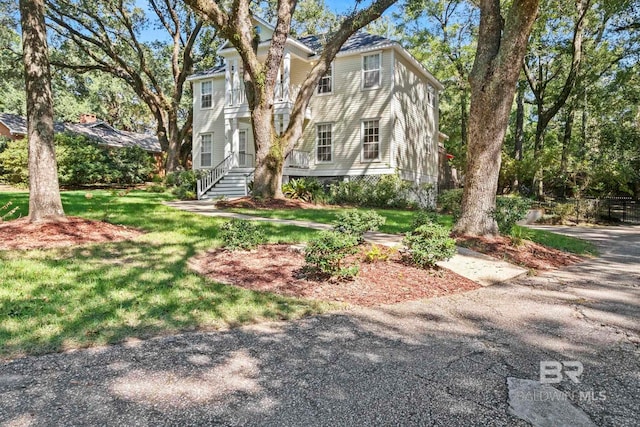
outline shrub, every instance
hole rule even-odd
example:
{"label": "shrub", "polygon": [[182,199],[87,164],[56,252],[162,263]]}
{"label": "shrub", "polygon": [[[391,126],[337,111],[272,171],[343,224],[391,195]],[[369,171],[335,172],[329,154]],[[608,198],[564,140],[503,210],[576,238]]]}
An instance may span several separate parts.
{"label": "shrub", "polygon": [[316,178],[300,178],[291,180],[282,186],[282,190],[285,197],[302,200],[308,202],[313,202],[320,198],[323,191],[322,185]]}
{"label": "shrub", "polygon": [[134,146],[117,149],[111,149],[110,154],[111,160],[114,170],[117,175],[114,175],[116,182],[123,184],[136,184],[146,182],[150,176],[154,169],[154,163],[151,155],[138,146]]}
{"label": "shrub", "polygon": [[366,205],[368,198],[367,194],[370,190],[369,186],[365,180],[356,180],[354,181],[344,181],[332,184],[329,189],[329,198],[333,204],[348,205],[355,205],[362,206]]}
{"label": "shrub", "polygon": [[305,249],[305,261],[308,268],[327,275],[348,278],[356,276],[359,271],[358,264],[344,265],[344,259],[348,256],[356,253],[358,241],[355,236],[334,231],[323,231],[318,237],[311,240]]}
{"label": "shrub", "polygon": [[171,192],[178,198],[184,200],[196,199],[196,188],[197,180],[201,177],[204,172],[189,170],[184,170],[182,171],[178,171],[167,174],[165,181],[166,185],[171,188]]}
{"label": "shrub", "polygon": [[463,189],[444,190],[438,197],[438,203],[440,210],[444,212],[449,213],[453,216],[454,221],[460,218],[461,214],[461,207],[462,203]]}
{"label": "shrub", "polygon": [[415,229],[423,225],[437,224],[437,215],[435,212],[424,210],[420,210],[415,213],[412,223],[411,229]]}
{"label": "shrub", "polygon": [[237,219],[232,219],[221,226],[220,236],[224,247],[231,250],[249,250],[266,241],[266,238],[263,232],[256,224],[249,221]]}
{"label": "shrub", "polygon": [[367,211],[349,210],[338,213],[336,221],[334,221],[334,230],[339,232],[348,234],[356,238],[357,242],[361,243],[365,232],[378,230],[380,226],[384,224],[386,219],[378,214],[374,211]]}
{"label": "shrub", "polygon": [[330,186],[329,190],[328,199],[331,203],[371,207],[390,208],[403,208],[414,205],[412,192],[422,191],[422,188],[415,189],[412,183],[401,179],[399,175],[395,174],[389,174],[387,175],[373,176],[335,183]]}
{"label": "shrub", "polygon": [[162,185],[158,184],[150,184],[152,185],[148,185],[145,189],[146,192],[153,193],[162,193],[166,191],[166,187]]}
{"label": "shrub", "polygon": [[515,224],[519,221],[525,218],[530,207],[530,200],[517,196],[498,196],[496,200],[496,208],[491,212],[491,216],[496,220],[499,230],[501,234],[510,234]]}
{"label": "shrub", "polygon": [[439,261],[451,258],[456,252],[455,240],[449,236],[449,230],[445,227],[435,224],[423,225],[406,234],[403,242],[407,249],[404,256],[406,260],[422,268],[431,268]]}
{"label": "shrub", "polygon": [[386,261],[389,259],[392,248],[384,248],[377,245],[372,245],[370,250],[365,253],[364,261],[368,263],[373,263],[377,262]]}
{"label": "shrub", "polygon": [[0,165],[2,165],[2,174],[0,177],[3,182],[16,185],[26,185],[28,182],[28,145],[26,139],[7,142],[6,147],[0,154]]}
{"label": "shrub", "polygon": [[576,204],[572,202],[568,202],[564,203],[558,203],[551,209],[552,215],[556,216],[563,222],[571,218],[576,216]]}

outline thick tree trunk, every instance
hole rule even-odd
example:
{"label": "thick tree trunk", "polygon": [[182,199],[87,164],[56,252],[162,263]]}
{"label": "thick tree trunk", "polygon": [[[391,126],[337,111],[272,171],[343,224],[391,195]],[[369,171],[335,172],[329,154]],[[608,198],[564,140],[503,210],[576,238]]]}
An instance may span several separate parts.
{"label": "thick tree trunk", "polygon": [[53,107],[49,58],[48,53],[43,0],[19,0],[23,42],[23,57],[25,72],[27,111],[27,133],[29,145],[29,218],[31,222],[46,219],[60,219],[64,217],[59,188],[54,142]]}
{"label": "thick tree trunk", "polygon": [[493,235],[498,232],[497,225],[492,216],[492,211],[495,207],[495,202],[501,159],[501,150],[509,120],[509,116],[515,93],[516,85],[530,32],[537,13],[538,0],[514,0],[505,19],[501,16],[500,0],[483,0],[480,2],[481,12],[478,46],[470,78],[471,88],[471,102],[468,131],[467,164],[462,206],[462,214],[454,229],[456,233],[474,235]]}
{"label": "thick tree trunk", "polygon": [[467,112],[468,106],[468,100],[467,98],[468,94],[466,89],[462,89],[460,94],[461,100],[460,104],[461,112],[460,110],[461,116],[461,138],[462,144],[468,144],[468,110]]}
{"label": "thick tree trunk", "polygon": [[254,179],[253,196],[264,198],[280,198],[284,197],[282,191],[282,180],[285,152],[284,154],[283,137],[276,134],[273,124],[273,108],[265,107],[257,107],[252,112],[252,124],[254,136],[256,155],[256,166],[254,174]]}

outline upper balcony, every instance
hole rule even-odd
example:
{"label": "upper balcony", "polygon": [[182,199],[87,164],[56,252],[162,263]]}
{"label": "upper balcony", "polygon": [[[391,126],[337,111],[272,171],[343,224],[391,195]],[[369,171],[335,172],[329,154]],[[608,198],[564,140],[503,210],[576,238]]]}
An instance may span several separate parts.
{"label": "upper balcony", "polygon": [[[234,88],[226,90],[225,100],[225,115],[229,118],[245,118],[250,117],[250,111],[246,97],[244,85],[240,84]],[[291,114],[294,104],[300,89],[300,85],[286,85],[281,82],[276,85],[274,97],[274,114]],[[305,119],[311,119],[311,109],[309,106],[305,113]]]}

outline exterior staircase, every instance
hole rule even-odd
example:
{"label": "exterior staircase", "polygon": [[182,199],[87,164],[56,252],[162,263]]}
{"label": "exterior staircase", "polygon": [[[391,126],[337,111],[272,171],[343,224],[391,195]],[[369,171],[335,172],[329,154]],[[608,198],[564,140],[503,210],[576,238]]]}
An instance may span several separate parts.
{"label": "exterior staircase", "polygon": [[205,199],[212,199],[238,197],[242,197],[248,195],[248,189],[245,184],[252,179],[249,175],[253,172],[253,168],[233,168],[225,175],[210,189],[200,198]]}

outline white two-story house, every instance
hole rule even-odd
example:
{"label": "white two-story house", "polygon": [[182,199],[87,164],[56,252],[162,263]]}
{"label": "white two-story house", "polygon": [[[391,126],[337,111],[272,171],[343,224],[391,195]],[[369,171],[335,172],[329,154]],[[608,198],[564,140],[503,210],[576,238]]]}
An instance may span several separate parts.
{"label": "white two-story house", "polygon": [[[284,179],[305,176],[338,179],[348,179],[361,176],[399,173],[402,178],[417,183],[430,183],[437,188],[438,170],[438,94],[444,88],[428,71],[399,44],[380,36],[359,32],[349,39],[338,53],[329,72],[322,78],[306,112],[304,133],[285,162]],[[198,198],[246,195],[245,182],[249,180],[254,164],[254,147],[249,108],[246,101],[242,79],[242,63],[235,49],[229,43],[218,52],[224,60],[223,65],[189,76],[193,87],[193,168],[212,170],[199,185]],[[322,50],[322,37],[309,36],[297,39],[290,37],[287,42],[277,85],[274,122],[277,132],[287,127],[294,100],[301,84]],[[265,56],[274,28],[260,18],[254,22],[262,41],[257,54]]]}

